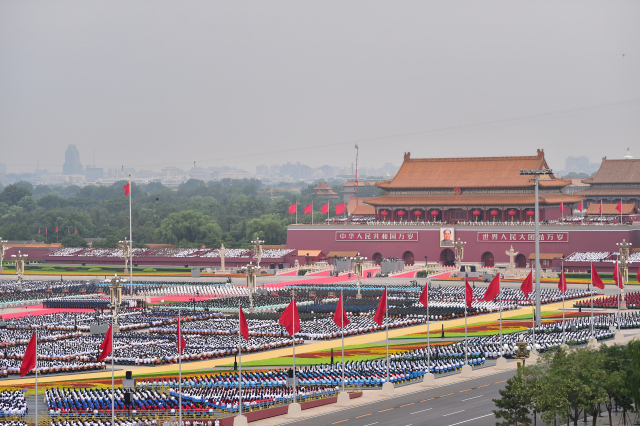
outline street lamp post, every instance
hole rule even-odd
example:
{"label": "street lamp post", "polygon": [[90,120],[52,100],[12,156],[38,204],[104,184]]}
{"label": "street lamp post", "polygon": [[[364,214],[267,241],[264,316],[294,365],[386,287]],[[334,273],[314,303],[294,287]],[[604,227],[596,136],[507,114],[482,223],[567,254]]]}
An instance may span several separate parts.
{"label": "street lamp post", "polygon": [[253,294],[257,286],[256,276],[257,270],[258,272],[258,267],[253,265],[250,263],[247,267],[247,272],[246,276],[247,282],[247,287],[249,294],[250,307],[249,310],[250,313],[254,313],[255,311],[253,303]]}
{"label": "street lamp post", "polygon": [[358,255],[350,259],[354,262],[354,272],[356,276],[357,292],[356,298],[361,300],[360,280],[364,270],[364,262],[367,258],[361,256],[359,252]]}
{"label": "street lamp post", "polygon": [[19,250],[17,255],[11,255],[15,260],[15,265],[16,273],[18,277],[18,290],[22,292],[22,288],[21,284],[24,276],[24,272],[25,262],[28,258],[28,254],[23,254]]}
{"label": "street lamp post", "polygon": [[621,294],[620,295],[621,299],[619,305],[619,309],[626,309],[626,303],[624,299],[624,288],[628,283],[628,264],[630,248],[632,245],[632,243],[627,243],[624,238],[621,243],[615,243],[619,248],[619,262],[620,276],[621,274],[623,288],[620,289]]}
{"label": "street lamp post", "polygon": [[518,368],[525,366],[525,359],[530,356],[531,346],[523,341],[517,341],[515,347],[515,353],[517,360],[518,358],[517,364]]}
{"label": "street lamp post", "polygon": [[538,313],[536,320],[537,326],[541,326],[541,300],[540,295],[541,291],[540,276],[540,240],[539,217],[539,176],[553,173],[551,169],[533,170],[528,170],[522,169],[520,171],[520,175],[533,175],[534,179],[535,217],[535,260],[536,264],[535,269],[535,275],[536,283],[535,281],[536,297],[536,312]]}
{"label": "street lamp post", "polygon": [[459,271],[460,270],[461,264],[463,258],[464,250],[464,246],[466,242],[461,241],[459,237],[458,240],[454,243],[455,257],[456,267]]}
{"label": "street lamp post", "polygon": [[5,248],[4,244],[8,242],[9,241],[3,240],[0,236],[0,273],[4,272],[3,269],[3,263],[5,252]]}
{"label": "street lamp post", "polygon": [[254,245],[254,257],[256,260],[256,267],[258,268],[260,267],[260,263],[262,256],[262,245],[265,241],[256,238],[256,240],[250,242]]}
{"label": "street lamp post", "polygon": [[118,315],[122,301],[122,287],[119,285],[126,282],[126,279],[119,278],[116,273],[113,278],[103,281],[107,284],[110,284],[110,302],[109,307],[111,308],[113,317],[114,331],[117,329],[119,330],[118,323]]}

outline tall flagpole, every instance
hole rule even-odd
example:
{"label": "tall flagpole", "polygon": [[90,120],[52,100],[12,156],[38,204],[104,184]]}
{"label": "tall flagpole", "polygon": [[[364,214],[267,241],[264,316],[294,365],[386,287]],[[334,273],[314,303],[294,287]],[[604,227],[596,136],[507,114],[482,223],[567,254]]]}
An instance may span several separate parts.
{"label": "tall flagpole", "polygon": [[296,378],[295,355],[295,332],[296,334],[295,325],[296,327],[295,318],[295,295],[293,299],[294,303],[292,307],[292,315],[293,319],[292,326],[293,335],[292,333],[293,343],[293,403],[296,403],[296,392]]}
{"label": "tall flagpole", "polygon": [[35,346],[36,350],[35,357],[35,413],[35,426],[38,426],[38,348],[38,329],[36,326],[35,333],[36,338],[35,341]]}
{"label": "tall flagpole", "polygon": [[468,365],[468,354],[467,325],[467,312],[466,293],[466,282],[465,284],[465,365]]}
{"label": "tall flagpole", "polygon": [[312,224],[314,223],[313,216],[313,200],[311,204],[312,208],[311,210],[312,214]]}
{"label": "tall flagpole", "polygon": [[[617,317],[618,325],[618,333],[620,333],[620,310],[621,300],[623,296],[624,289],[620,287],[620,295],[618,301]],[[622,282],[622,278],[619,267],[619,257],[618,255],[618,259],[616,262],[616,272],[617,276],[615,277],[619,287]]]}
{"label": "tall flagpole", "polygon": [[112,425],[115,425],[115,398],[114,393],[115,395],[114,384],[114,362],[115,352],[113,336],[113,330],[114,320],[112,315],[111,320],[111,341],[112,347],[111,354],[112,379],[111,400],[111,405]]}
{"label": "tall flagpole", "polygon": [[344,314],[345,312],[344,307],[343,290],[341,287],[341,295],[340,300],[342,301],[342,305],[341,307],[344,311],[340,313],[341,315],[341,319],[342,339],[342,392],[345,392],[345,370],[344,349]]}
{"label": "tall flagpole", "polygon": [[562,290],[562,300],[563,318],[562,322],[563,334],[563,343],[565,343],[565,332],[566,328],[565,321],[565,301],[566,281],[566,277],[563,281],[562,278],[563,277],[562,273],[564,270],[563,264],[564,260],[564,257],[561,264],[562,271],[561,269],[561,284],[563,289]]}
{"label": "tall flagpole", "polygon": [[389,348],[388,327],[388,299],[387,286],[385,286],[385,312],[386,334],[386,356],[387,378],[387,382],[389,382]]}
{"label": "tall flagpole", "polygon": [[591,275],[590,280],[591,300],[591,334],[593,338],[594,336],[594,312],[593,287],[593,262],[591,262]]}
{"label": "tall flagpole", "polygon": [[240,330],[241,325],[240,320],[240,311],[241,307],[239,304],[239,327],[238,331],[239,343],[238,349],[239,357],[239,415],[242,416],[242,366],[241,355],[242,351],[241,347],[242,343],[242,336]]}
{"label": "tall flagpole", "polygon": [[[427,294],[427,369],[427,373],[430,373],[430,322],[429,309],[428,296],[428,292]],[[428,281],[427,283],[427,287],[429,285]]]}
{"label": "tall flagpole", "polygon": [[297,222],[298,220],[298,216],[297,205],[297,201],[296,203],[296,224],[299,222]]}
{"label": "tall flagpole", "polygon": [[620,206],[620,224],[622,224],[623,217],[622,212],[623,208],[622,210],[622,199],[621,197]]}
{"label": "tall flagpole", "polygon": [[500,340],[501,348],[503,345],[503,339],[502,320],[502,301],[500,297],[501,287],[500,289],[501,284],[500,276],[498,272],[499,291],[500,290],[500,291],[497,297],[498,297],[500,313]]}
{"label": "tall flagpole", "polygon": [[179,313],[178,318],[178,327],[179,335],[177,336],[178,344],[179,369],[179,396],[178,400],[179,404],[179,419],[178,426],[182,426],[182,388],[181,371],[182,349],[182,344],[181,340],[182,336],[181,327],[181,311],[179,308],[178,313]]}
{"label": "tall flagpole", "polygon": [[130,275],[130,294],[132,300],[134,298],[133,291],[133,282],[132,275],[133,265],[132,258],[133,252],[132,229],[132,191],[131,178],[131,174],[129,174],[129,185],[130,217],[130,235],[129,242],[130,246],[129,251],[130,259],[129,263]]}

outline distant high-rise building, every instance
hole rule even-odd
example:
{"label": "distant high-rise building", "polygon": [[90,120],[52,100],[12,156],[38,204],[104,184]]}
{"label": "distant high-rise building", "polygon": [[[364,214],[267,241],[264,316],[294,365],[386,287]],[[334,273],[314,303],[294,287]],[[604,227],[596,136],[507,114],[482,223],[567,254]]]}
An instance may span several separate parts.
{"label": "distant high-rise building", "polygon": [[82,165],[80,162],[80,157],[79,152],[74,143],[68,146],[68,147],[65,153],[65,162],[63,166],[63,174],[65,175],[84,174],[84,170]]}
{"label": "distant high-rise building", "polygon": [[7,172],[7,166],[4,164],[0,163],[0,174],[6,174]]}

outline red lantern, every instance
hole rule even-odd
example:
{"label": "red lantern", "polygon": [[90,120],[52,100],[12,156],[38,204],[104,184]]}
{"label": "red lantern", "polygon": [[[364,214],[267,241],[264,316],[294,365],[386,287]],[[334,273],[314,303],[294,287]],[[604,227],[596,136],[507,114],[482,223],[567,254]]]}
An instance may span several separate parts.
{"label": "red lantern", "polygon": [[492,210],[491,212],[490,210],[490,214],[493,216],[496,216],[500,213],[496,210]]}
{"label": "red lantern", "polygon": [[418,210],[416,210],[415,212],[414,210],[414,215],[419,216],[423,215],[422,214],[422,211]]}
{"label": "red lantern", "polygon": [[389,212],[385,210],[384,210],[379,213],[383,216],[388,216],[389,214]]}
{"label": "red lantern", "polygon": [[530,210],[526,212],[526,215],[529,216],[534,216],[535,214],[535,212]]}
{"label": "red lantern", "polygon": [[475,210],[471,213],[473,213],[473,215],[477,216],[481,215],[481,211],[477,210]]}
{"label": "red lantern", "polygon": [[508,215],[513,216],[515,216],[517,212],[513,210],[509,210],[511,211],[508,211]]}
{"label": "red lantern", "polygon": [[403,210],[401,210],[397,212],[398,216],[403,216],[407,213]]}
{"label": "red lantern", "polygon": [[436,216],[440,213],[439,212],[435,210],[434,210],[430,212],[431,215],[435,217]]}

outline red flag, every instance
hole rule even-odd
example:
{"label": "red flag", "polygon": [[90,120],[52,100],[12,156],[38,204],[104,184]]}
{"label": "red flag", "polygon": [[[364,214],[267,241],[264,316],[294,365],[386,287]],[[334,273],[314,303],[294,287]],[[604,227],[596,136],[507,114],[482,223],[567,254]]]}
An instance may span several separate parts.
{"label": "red flag", "polygon": [[45,234],[48,234],[48,230],[46,227],[45,232]]}
{"label": "red flag", "polygon": [[376,311],[376,313],[374,317],[374,321],[380,326],[383,324],[386,310],[387,310],[387,289],[385,286],[385,289],[383,293]]}
{"label": "red flag", "polygon": [[112,324],[111,324],[108,330],[102,343],[99,347],[102,351],[99,356],[98,359],[99,362],[103,361],[104,359],[112,353]]}
{"label": "red flag", "polygon": [[68,234],[70,234],[70,229],[68,226]]}
{"label": "red flag", "polygon": [[343,305],[342,293],[339,298],[333,320],[337,326],[342,328],[350,323]]}
{"label": "red flag", "polygon": [[565,211],[565,208],[562,200],[560,206],[560,211],[563,212]]}
{"label": "red flag", "polygon": [[345,212],[345,203],[341,203],[343,204],[336,205],[335,208],[336,215],[337,215],[341,214]]}
{"label": "red flag", "polygon": [[561,272],[558,288],[562,293],[565,293],[567,290],[567,284],[564,269]]}
{"label": "red flag", "polygon": [[616,262],[615,268],[613,274],[613,279],[614,283],[619,287],[617,288],[623,289],[624,287],[620,271],[618,264],[618,262]]}
{"label": "red flag", "polygon": [[36,367],[37,357],[36,349],[37,345],[36,332],[34,332],[25,351],[21,365],[20,370],[20,376],[23,377]]}
{"label": "red flag", "polygon": [[581,201],[578,205],[576,209],[581,212],[583,212],[583,202]]}
{"label": "red flag", "polygon": [[41,229],[39,227],[38,234],[42,233],[41,232]]}
{"label": "red flag", "polygon": [[241,306],[240,305],[239,312],[239,327],[240,333],[244,338],[247,341],[249,341],[249,329],[247,321],[244,313]]}
{"label": "red flag", "polygon": [[427,282],[419,298],[419,300],[423,305],[426,309],[428,306],[428,287],[429,283]]}
{"label": "red flag", "polygon": [[291,337],[296,333],[300,331],[301,327],[299,316],[296,303],[294,298],[287,307],[282,314],[279,320],[279,324],[285,327],[285,328]]}
{"label": "red flag", "polygon": [[598,288],[603,289],[605,288],[605,284],[603,282],[594,266],[592,266],[592,282],[593,286]]}
{"label": "red flag", "polygon": [[617,204],[616,209],[618,212],[622,213],[622,200]]}
{"label": "red flag", "polygon": [[78,234],[77,229],[78,228],[74,228],[74,234]]}
{"label": "red flag", "polygon": [[290,206],[289,207],[289,214],[295,214],[297,211],[297,203],[295,203]]}
{"label": "red flag", "polygon": [[313,209],[313,203],[311,203],[311,204],[305,207],[304,208],[304,214],[308,214],[312,213]]}
{"label": "red flag", "polygon": [[636,278],[639,283],[640,283],[640,266],[639,266]]}
{"label": "red flag", "polygon": [[498,273],[491,282],[489,286],[487,288],[484,295],[483,300],[486,301],[491,301],[493,300],[499,295],[500,291],[500,274]]}
{"label": "red flag", "polygon": [[326,203],[326,204],[321,207],[321,214],[328,214],[329,212],[329,202]]}
{"label": "red flag", "polygon": [[472,309],[472,305],[473,293],[472,288],[469,284],[467,280],[465,278],[465,300],[466,306],[470,309]]}
{"label": "red flag", "polygon": [[55,227],[55,232],[58,233],[58,226]]}
{"label": "red flag", "polygon": [[124,186],[125,196],[128,196],[130,193],[131,185],[130,187],[130,182],[129,182],[125,185]]}
{"label": "red flag", "polygon": [[181,330],[181,320],[179,316],[178,320],[177,331],[177,349],[179,354],[182,354],[186,346],[186,340],[183,338]]}
{"label": "red flag", "polygon": [[521,290],[524,294],[527,298],[529,295],[533,290],[533,283],[532,272],[531,270],[527,277],[523,282],[521,286]]}

